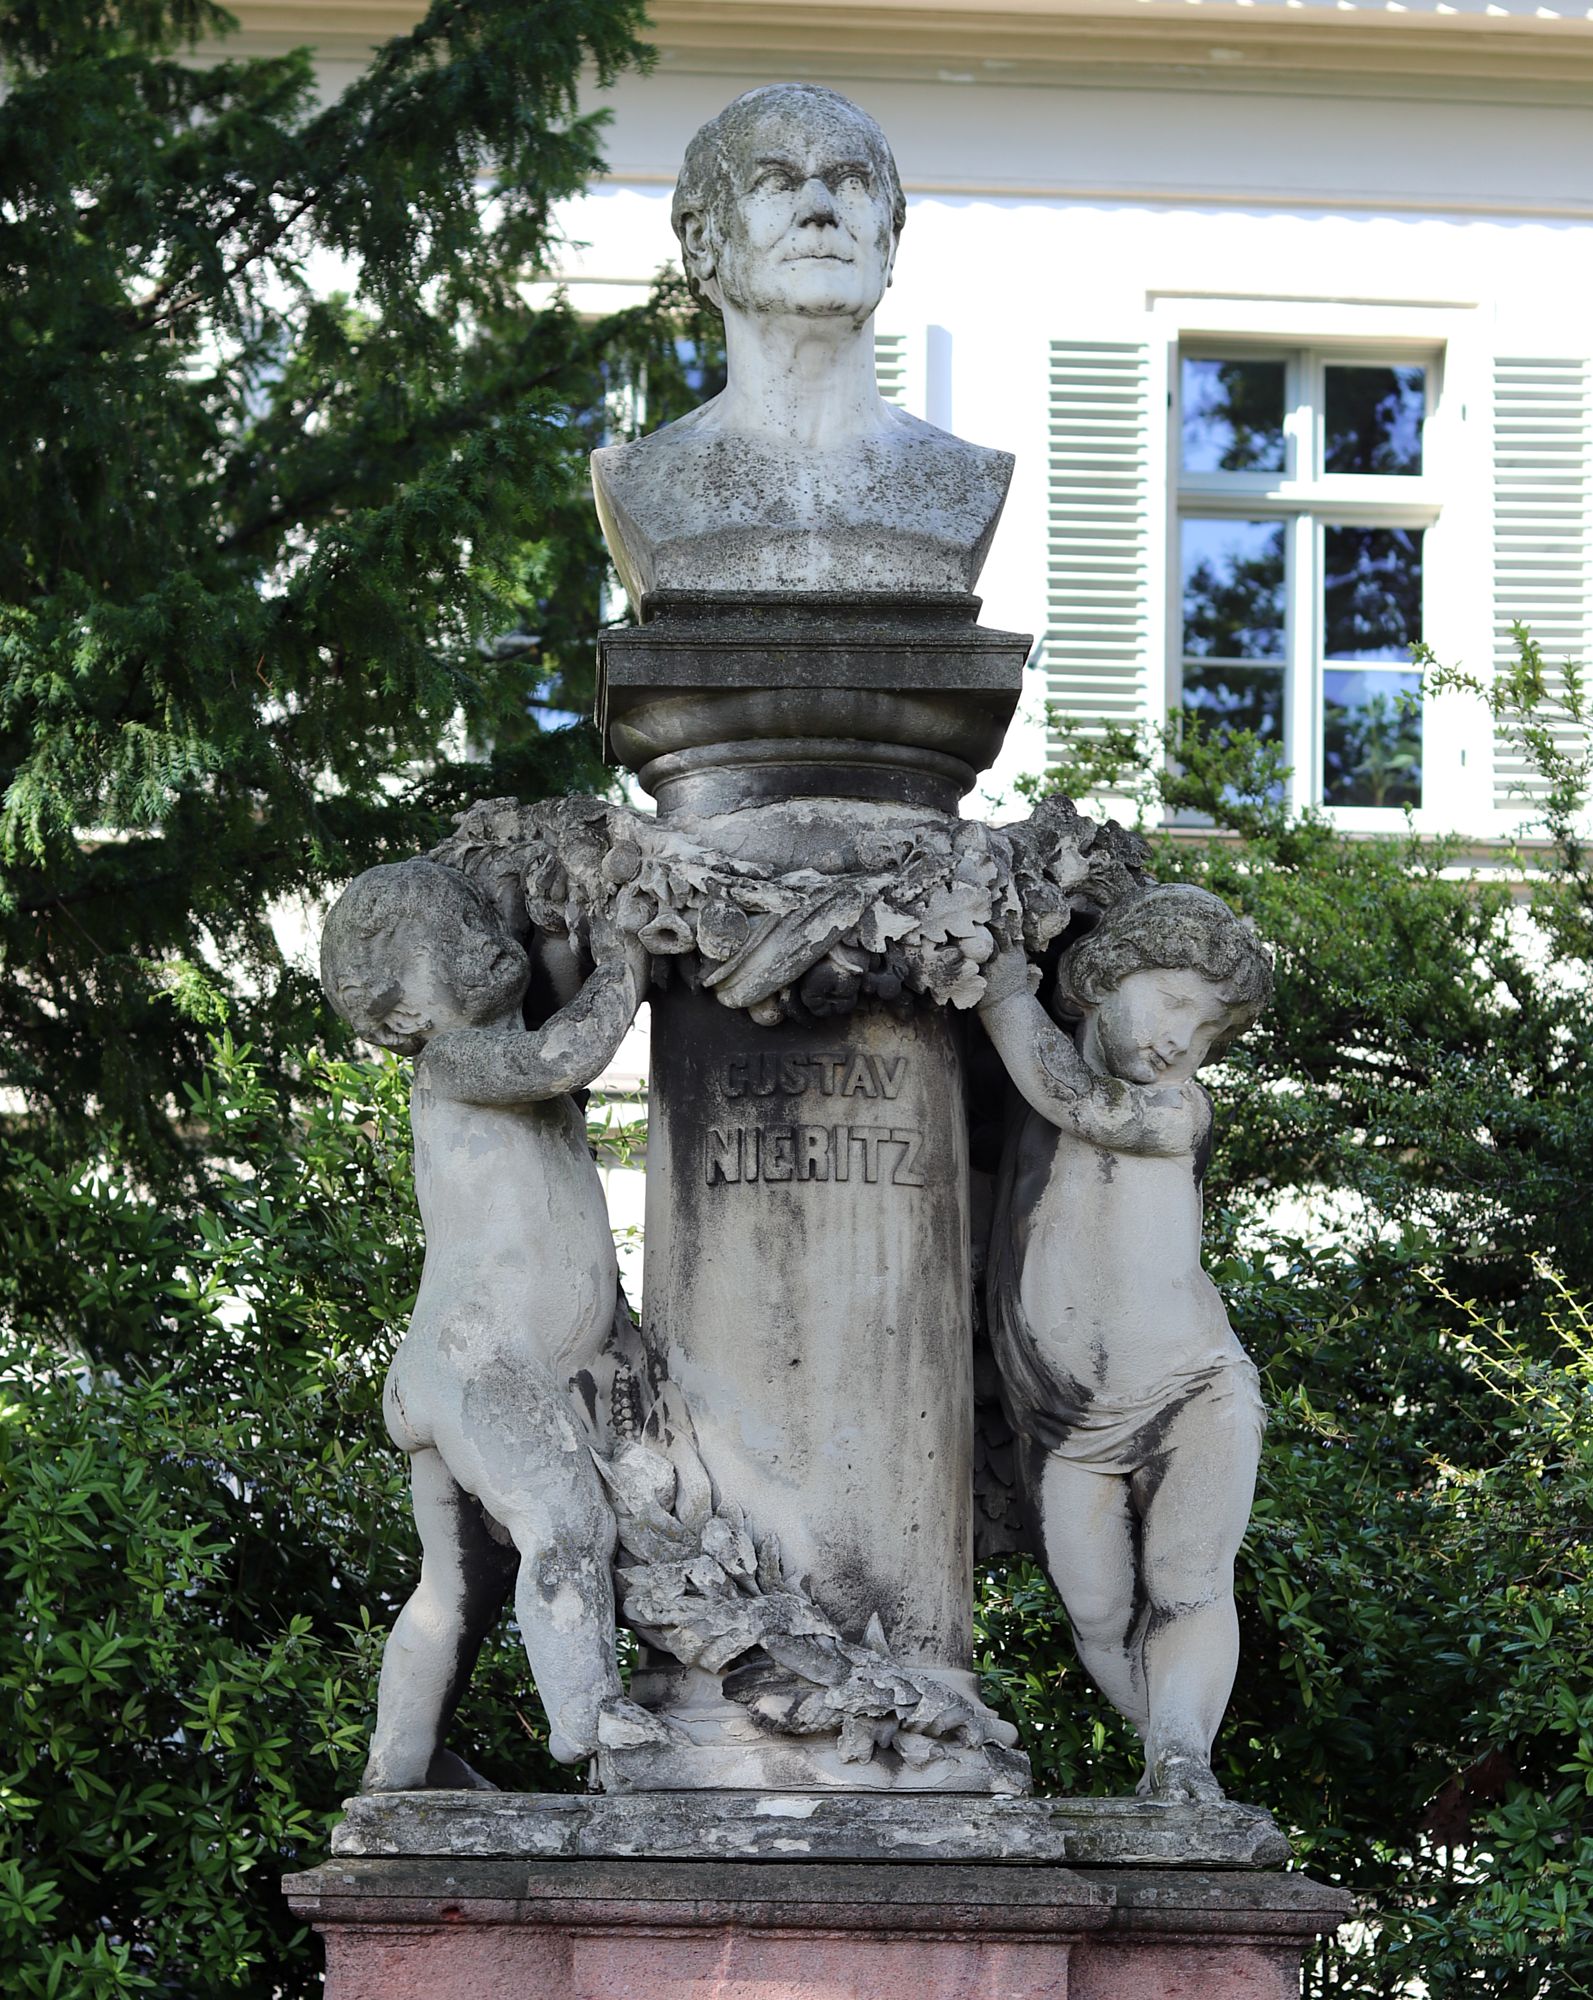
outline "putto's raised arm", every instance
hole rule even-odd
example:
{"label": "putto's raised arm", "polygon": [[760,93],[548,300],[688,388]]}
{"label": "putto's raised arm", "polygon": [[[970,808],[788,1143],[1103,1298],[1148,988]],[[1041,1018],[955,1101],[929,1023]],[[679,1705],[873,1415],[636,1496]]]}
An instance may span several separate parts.
{"label": "putto's raised arm", "polygon": [[465,1103],[500,1106],[545,1100],[580,1089],[591,1082],[613,1059],[639,1007],[645,986],[645,954],[615,952],[602,958],[574,998],[536,1031],[506,1033],[474,1028],[454,1029],[436,1036],[427,1046],[417,1066],[417,1083],[446,1097]]}
{"label": "putto's raised arm", "polygon": [[995,960],[987,976],[987,993],[979,1008],[981,1020],[1020,1094],[1041,1116],[1092,1144],[1122,1152],[1169,1157],[1192,1151],[1203,1134],[1211,1112],[1204,1092],[1191,1083],[1177,1088],[1138,1085],[1090,1071],[1069,1031],[1056,1024],[1029,990],[1022,952],[1008,951]]}

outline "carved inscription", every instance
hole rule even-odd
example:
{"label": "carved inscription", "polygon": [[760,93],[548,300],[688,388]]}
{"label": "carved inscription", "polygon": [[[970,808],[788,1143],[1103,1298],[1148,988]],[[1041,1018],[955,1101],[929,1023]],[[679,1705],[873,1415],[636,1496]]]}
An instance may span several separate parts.
{"label": "carved inscription", "polygon": [[893,1186],[920,1187],[926,1185],[918,1168],[923,1134],[910,1128],[849,1125],[796,1125],[759,1128],[746,1126],[709,1127],[706,1136],[706,1177],[709,1185],[800,1180],[886,1182]]}
{"label": "carved inscription", "polygon": [[[849,1118],[843,1121],[710,1125],[705,1132],[704,1167],[708,1186],[801,1181],[882,1183],[902,1187],[925,1187],[920,1161],[924,1140],[920,1129]],[[899,1096],[908,1060],[845,1052],[789,1056],[760,1053],[727,1059],[719,1084],[726,1100],[812,1097],[844,1100],[848,1111],[861,1111],[865,1103],[887,1103]]]}
{"label": "carved inscription", "polygon": [[818,1094],[829,1097],[894,1100],[899,1093],[905,1073],[907,1057],[890,1060],[869,1055],[844,1053],[801,1056],[781,1056],[764,1053],[728,1059],[721,1086],[726,1097]]}

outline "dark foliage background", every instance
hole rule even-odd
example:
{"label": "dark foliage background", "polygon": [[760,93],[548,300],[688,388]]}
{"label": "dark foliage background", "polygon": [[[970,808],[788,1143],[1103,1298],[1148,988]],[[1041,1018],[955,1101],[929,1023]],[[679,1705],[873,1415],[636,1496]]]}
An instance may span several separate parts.
{"label": "dark foliage background", "polygon": [[340,97],[318,102],[308,50],[273,59],[192,61],[185,39],[228,25],[209,0],[23,0],[0,11],[0,292],[7,356],[0,421],[0,1084],[26,1093],[40,1146],[113,1145],[162,1178],[180,1170],[183,1087],[198,1080],[207,987],[268,1059],[321,1033],[319,993],[282,963],[268,913],[383,856],[429,844],[470,798],[604,782],[588,715],[605,562],[585,479],[586,454],[608,432],[677,413],[706,337],[670,283],[644,309],[583,320],[544,282],[559,250],[555,209],[600,167],[601,120],[578,105],[577,83],[644,62],[642,0],[437,0],[413,32],[388,43]]}

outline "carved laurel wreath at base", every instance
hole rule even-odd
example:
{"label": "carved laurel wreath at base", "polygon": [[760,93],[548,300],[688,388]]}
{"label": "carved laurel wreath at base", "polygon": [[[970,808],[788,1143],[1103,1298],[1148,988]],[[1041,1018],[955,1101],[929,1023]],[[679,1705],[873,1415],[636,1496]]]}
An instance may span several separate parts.
{"label": "carved laurel wreath at base", "polygon": [[615,1575],[621,1617],[647,1643],[681,1662],[720,1677],[724,1691],[759,1727],[776,1736],[835,1736],[842,1760],[862,1764],[888,1749],[912,1767],[930,1764],[951,1743],[993,1754],[1026,1776],[1026,1760],[1011,1749],[1017,1733],[996,1715],[926,1672],[893,1660],[876,1613],[861,1643],[846,1640],[815,1602],[802,1580],[786,1572],[775,1535],[758,1540],[738,1507],[715,1496],[685,1406],[673,1384],[665,1383],[644,1424],[639,1422],[640,1388],[627,1366],[616,1371],[612,1400],[612,1449],[593,1456],[613,1504],[620,1539]]}
{"label": "carved laurel wreath at base", "polygon": [[999,828],[945,814],[829,816],[812,844],[824,864],[781,870],[734,852],[734,834],[722,821],[662,820],[596,798],[574,797],[522,805],[508,798],[471,806],[431,858],[471,874],[517,930],[526,923],[585,947],[595,918],[636,936],[656,961],[678,962],[682,975],[762,1025],[844,1014],[863,1001],[904,1004],[909,994],[965,1009],[984,993],[983,968],[1000,947],[1021,944],[1036,957],[1080,914],[1093,916],[1145,883],[1143,843],[1112,822],[1092,822],[1061,796],[1041,800],[1027,820]]}

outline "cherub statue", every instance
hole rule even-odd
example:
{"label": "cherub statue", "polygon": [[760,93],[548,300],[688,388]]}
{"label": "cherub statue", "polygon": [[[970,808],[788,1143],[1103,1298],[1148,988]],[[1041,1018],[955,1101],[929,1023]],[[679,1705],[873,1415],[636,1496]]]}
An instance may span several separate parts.
{"label": "cherub statue", "polygon": [[1004,1165],[988,1277],[990,1333],[1008,1413],[1019,1435],[1044,1563],[1068,1613],[1081,1659],[1100,1688],[1141,1734],[1147,1758],[1143,1791],[1165,1799],[1220,1800],[1210,1752],[1233,1685],[1239,1649],[1232,1566],[1249,1517],[1264,1420],[1257,1376],[1201,1263],[1201,1180],[1210,1145],[1212,1106],[1194,1076],[1252,1023],[1271,996],[1270,961],[1251,931],[1216,897],[1195,887],[1166,884],[1126,897],[1062,957],[1056,980],[1059,1027],[1033,995],[1022,950],[1003,951],[991,965],[980,1018],[1029,1109],[1011,1136]]}
{"label": "cherub statue", "polygon": [[427,859],[370,868],[350,885],[329,914],[321,945],[321,981],[333,1005],[363,1039],[417,1059],[411,1101],[417,1195],[426,1233],[426,1263],[412,1318],[388,1375],[383,1402],[390,1436],[410,1458],[413,1508],[422,1547],[421,1578],[386,1643],[365,1791],[491,1787],[442,1742],[479,1650],[510,1592],[557,1760],[574,1764],[595,1753],[603,1717],[630,1740],[666,1740],[664,1726],[624,1698],[617,1672],[611,1566],[616,1531],[569,1384],[601,1355],[616,1319],[616,1261],[604,1197],[572,1094],[611,1060],[638,1007],[647,979],[647,953],[633,940],[594,926],[595,969],[573,999],[533,1032],[521,1019],[531,962],[487,897],[467,877]]}

